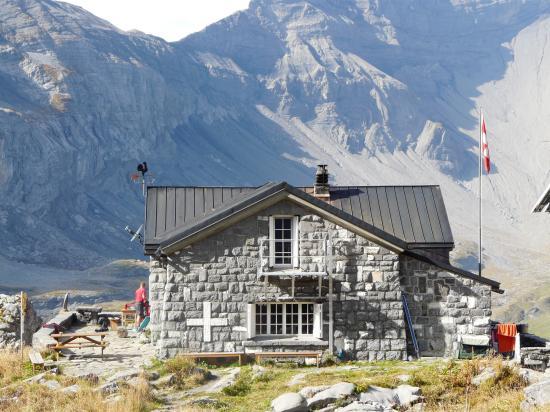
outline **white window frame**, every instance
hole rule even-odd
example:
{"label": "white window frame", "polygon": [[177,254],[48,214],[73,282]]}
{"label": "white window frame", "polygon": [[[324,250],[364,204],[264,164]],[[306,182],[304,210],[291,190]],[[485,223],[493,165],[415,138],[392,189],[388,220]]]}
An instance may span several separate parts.
{"label": "white window frame", "polygon": [[[323,304],[319,303],[299,301],[301,302],[259,302],[248,305],[247,321],[248,338],[252,338],[255,336],[289,337],[293,336],[322,338],[322,322]],[[298,305],[298,325],[297,323],[298,333],[287,333],[287,311],[288,305]],[[257,305],[266,305],[266,333],[257,333],[256,328],[256,321]],[[271,320],[272,305],[281,305],[282,313],[282,320],[281,329],[283,333],[275,333]],[[312,305],[312,320],[311,327],[312,333],[303,333],[302,313],[303,305]]]}
{"label": "white window frame", "polygon": [[[281,269],[298,268],[300,263],[299,254],[299,216],[287,215],[273,215],[269,217],[269,267]],[[275,219],[291,219],[291,237],[290,241],[291,247],[291,263],[283,264],[279,263],[275,263]]]}

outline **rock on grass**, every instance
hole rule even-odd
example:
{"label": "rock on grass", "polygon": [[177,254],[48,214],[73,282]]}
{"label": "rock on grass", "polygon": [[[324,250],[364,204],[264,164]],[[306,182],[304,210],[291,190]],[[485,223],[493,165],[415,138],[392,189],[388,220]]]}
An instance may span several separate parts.
{"label": "rock on grass", "polygon": [[306,400],[303,396],[298,393],[286,393],[281,395],[274,399],[271,403],[271,407],[273,412],[308,412],[308,405]]}

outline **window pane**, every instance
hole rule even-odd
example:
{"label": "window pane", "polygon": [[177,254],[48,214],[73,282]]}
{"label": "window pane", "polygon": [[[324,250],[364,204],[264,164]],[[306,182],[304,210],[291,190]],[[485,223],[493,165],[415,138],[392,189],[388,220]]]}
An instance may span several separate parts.
{"label": "window pane", "polygon": [[[256,304],[256,334],[261,335],[280,335],[285,334],[290,335],[307,334],[309,335],[313,333],[313,304],[279,303],[273,303],[269,304]],[[283,322],[285,325],[283,328]]]}
{"label": "window pane", "polygon": [[275,221],[275,229],[281,229],[283,224],[282,221],[282,219],[276,218]]}
{"label": "window pane", "polygon": [[290,229],[291,227],[291,219],[289,218],[285,219],[284,218],[284,223],[283,227],[286,229]]}

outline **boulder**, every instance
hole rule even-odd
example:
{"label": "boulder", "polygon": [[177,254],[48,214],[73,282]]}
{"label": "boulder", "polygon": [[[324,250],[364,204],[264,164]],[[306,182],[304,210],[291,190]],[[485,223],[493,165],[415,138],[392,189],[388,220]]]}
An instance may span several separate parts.
{"label": "boulder", "polygon": [[105,395],[109,395],[118,392],[119,388],[119,386],[117,382],[113,381],[114,382],[107,382],[104,384],[95,389],[94,391],[99,392],[100,392]]}
{"label": "boulder", "polygon": [[172,386],[176,383],[176,378],[174,374],[167,374],[151,382],[156,389],[168,386]]}
{"label": "boulder", "polygon": [[61,389],[62,386],[61,385],[58,381],[54,380],[43,380],[45,381],[40,381],[40,384],[44,386],[45,386],[51,390],[57,390]]}
{"label": "boulder", "polygon": [[126,384],[133,387],[139,387],[143,385],[149,387],[150,387],[150,385],[149,381],[139,376],[135,377],[134,377],[126,381]]}
{"label": "boulder", "polygon": [[472,384],[476,386],[479,386],[486,381],[496,376],[496,373],[492,367],[487,367],[479,374],[473,378],[472,379]]}
{"label": "boulder", "polygon": [[313,409],[318,409],[326,406],[338,400],[346,398],[350,396],[354,393],[355,389],[355,385],[351,383],[345,382],[340,382],[316,394],[311,398],[307,402],[308,406]]}
{"label": "boulder", "polygon": [[76,384],[69,386],[62,389],[61,392],[66,393],[74,394],[80,391],[80,387]]}
{"label": "boulder", "polygon": [[[19,345],[20,337],[21,312],[20,295],[10,295],[0,294],[0,348],[17,348]],[[29,299],[27,310],[25,317],[25,322],[23,334],[23,343],[29,346],[32,342],[33,333],[39,329],[42,323],[42,319],[38,316]]]}
{"label": "boulder", "polygon": [[356,401],[346,406],[335,409],[335,412],[360,412],[364,411],[373,412],[388,412],[393,411],[393,408],[385,406],[377,402],[368,402],[364,403]]}
{"label": "boulder", "polygon": [[132,368],[128,369],[122,370],[107,378],[107,382],[116,382],[127,381],[138,376],[141,372],[141,370],[136,368]]}
{"label": "boulder", "polygon": [[363,403],[377,403],[387,408],[400,407],[408,408],[413,404],[422,400],[420,388],[409,385],[401,385],[394,389],[375,386],[371,386],[364,392],[360,394],[359,401]]}
{"label": "boulder", "polygon": [[524,368],[520,368],[519,370],[519,374],[524,380],[528,385],[533,384],[545,379],[546,378],[548,378],[548,375],[539,371],[531,370],[533,369]]}
{"label": "boulder", "polygon": [[25,383],[38,383],[41,381],[45,380],[46,375],[50,374],[48,373],[50,372],[44,372],[40,373],[24,380],[22,381]]}
{"label": "boulder", "polygon": [[93,384],[97,384],[99,381],[99,376],[96,374],[92,373],[88,371],[83,371],[73,375],[73,377],[78,379],[85,380]]}
{"label": "boulder", "polygon": [[301,395],[297,393],[286,393],[281,395],[274,399],[271,403],[271,407],[273,412],[308,412],[308,405],[306,399]]}
{"label": "boulder", "polygon": [[318,393],[327,389],[331,387],[328,385],[322,385],[320,386],[309,386],[302,388],[299,392],[304,398],[308,399],[312,397]]}
{"label": "boulder", "polygon": [[532,409],[550,405],[550,378],[536,383],[529,386],[524,389],[524,394],[525,400],[522,402],[521,407],[522,410],[530,410]]}
{"label": "boulder", "polygon": [[160,374],[156,371],[151,371],[146,374],[147,379],[151,381],[155,381],[159,379],[160,378]]}
{"label": "boulder", "polygon": [[385,388],[377,386],[370,386],[367,390],[359,395],[359,402],[364,403],[377,403],[385,407],[392,407],[399,404],[399,399],[394,389],[389,388]]}
{"label": "boulder", "polygon": [[394,389],[394,393],[396,394],[398,401],[399,406],[407,408],[413,404],[417,403],[422,399],[421,394],[421,388],[409,385],[401,385]]}

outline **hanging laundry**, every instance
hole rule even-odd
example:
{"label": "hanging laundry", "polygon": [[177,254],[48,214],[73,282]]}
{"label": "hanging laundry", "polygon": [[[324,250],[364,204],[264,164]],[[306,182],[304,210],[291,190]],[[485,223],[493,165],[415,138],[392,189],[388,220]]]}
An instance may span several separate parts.
{"label": "hanging laundry", "polygon": [[508,324],[497,324],[497,330],[498,352],[503,353],[513,352],[515,348],[515,337],[517,333],[517,328],[516,324],[510,323]]}

